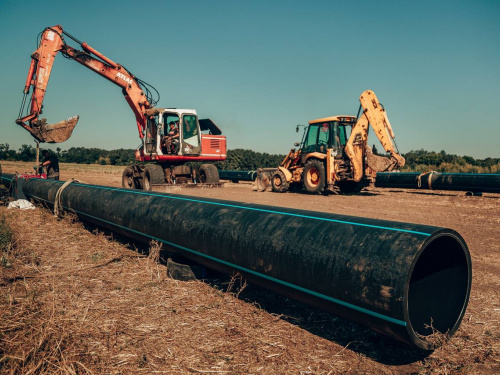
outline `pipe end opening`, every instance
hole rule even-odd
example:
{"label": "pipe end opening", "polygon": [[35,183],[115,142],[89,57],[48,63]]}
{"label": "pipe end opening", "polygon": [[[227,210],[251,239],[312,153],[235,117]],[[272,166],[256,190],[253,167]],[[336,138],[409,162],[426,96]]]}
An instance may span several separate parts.
{"label": "pipe end opening", "polygon": [[408,295],[408,313],[410,333],[423,349],[432,349],[440,345],[444,341],[438,338],[450,337],[458,328],[465,312],[469,297],[471,282],[471,266],[470,257],[467,246],[461,238],[449,233],[437,236],[426,245],[416,262],[410,279]]}

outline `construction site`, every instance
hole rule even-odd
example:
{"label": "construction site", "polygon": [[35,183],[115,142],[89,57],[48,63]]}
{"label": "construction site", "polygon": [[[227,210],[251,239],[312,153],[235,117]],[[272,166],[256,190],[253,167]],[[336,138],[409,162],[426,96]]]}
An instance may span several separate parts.
{"label": "construction site", "polygon": [[[128,373],[332,374],[359,373],[416,374],[492,374],[500,372],[499,275],[500,173],[401,172],[407,162],[397,143],[399,126],[389,121],[390,114],[372,89],[360,92],[357,113],[332,113],[295,126],[297,141],[277,166],[247,170],[222,170],[216,166],[225,160],[233,138],[226,135],[224,125],[209,118],[200,118],[197,110],[159,106],[160,91],[106,55],[56,24],[40,31],[24,85],[20,111],[10,126],[30,135],[37,150],[33,161],[0,160],[0,372],[8,374],[68,373],[73,374]],[[129,108],[132,127],[137,128],[140,144],[134,152],[135,161],[123,166],[60,163],[51,148],[78,137],[80,115],[53,124],[43,117],[46,98],[56,88],[48,85],[56,56],[61,56],[117,87]],[[375,140],[382,152],[369,144]]]}

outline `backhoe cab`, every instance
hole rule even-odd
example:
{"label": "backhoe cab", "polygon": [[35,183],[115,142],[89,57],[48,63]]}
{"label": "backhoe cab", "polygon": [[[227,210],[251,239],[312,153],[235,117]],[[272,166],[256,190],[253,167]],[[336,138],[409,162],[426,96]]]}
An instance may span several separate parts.
{"label": "backhoe cab", "polygon": [[[373,182],[377,172],[393,170],[404,166],[405,160],[399,153],[395,144],[393,131],[384,109],[373,92],[368,90],[360,96],[360,101],[363,111],[359,118],[352,116],[336,116],[312,120],[305,129],[303,138],[297,149],[292,149],[271,178],[272,189],[276,192],[285,192],[292,186],[303,187],[309,193],[321,193],[327,190],[333,191],[337,188],[344,192],[358,192],[364,187]],[[386,152],[390,154],[390,158],[375,156],[367,144],[368,136],[368,125],[371,125]]]}

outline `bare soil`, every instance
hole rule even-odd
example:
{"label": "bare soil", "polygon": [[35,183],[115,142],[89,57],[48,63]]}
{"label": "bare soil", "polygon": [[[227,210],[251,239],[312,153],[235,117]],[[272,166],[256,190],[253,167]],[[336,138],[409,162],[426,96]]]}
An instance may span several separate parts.
{"label": "bare soil", "polygon": [[[141,250],[86,226],[70,217],[58,220],[47,210],[17,211],[0,208],[14,232],[15,244],[3,252],[0,270],[0,372],[11,373],[157,373],[260,373],[264,374],[391,373],[500,373],[500,305],[499,296],[500,274],[500,196],[493,193],[471,198],[460,192],[389,189],[369,189],[357,195],[322,195],[258,193],[247,183],[226,183],[222,188],[169,188],[171,192],[182,194],[432,225],[452,228],[462,235],[470,248],[473,264],[473,283],[470,301],[463,323],[454,337],[434,352],[421,352],[359,326],[262,289],[247,285],[236,276],[232,278],[214,274],[202,281],[181,282],[168,278],[165,264],[141,254]],[[120,186],[122,167],[63,165],[61,179],[76,178],[91,183]],[[1,162],[4,173],[29,171],[31,164]]]}

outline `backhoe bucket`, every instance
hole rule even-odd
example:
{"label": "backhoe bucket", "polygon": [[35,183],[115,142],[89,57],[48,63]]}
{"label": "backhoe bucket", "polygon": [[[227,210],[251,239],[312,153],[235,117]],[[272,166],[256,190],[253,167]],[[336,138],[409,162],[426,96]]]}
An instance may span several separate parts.
{"label": "backhoe bucket", "polygon": [[386,157],[382,156],[375,155],[372,153],[367,153],[366,161],[368,166],[369,167],[373,170],[377,172],[381,172],[390,171],[395,168],[394,167],[396,163],[392,160]]}
{"label": "backhoe bucket", "polygon": [[68,119],[55,124],[45,124],[46,120],[42,119],[39,127],[34,127],[30,129],[30,130],[35,138],[42,142],[53,143],[60,143],[65,141],[71,137],[74,128],[79,120],[79,116],[75,116]]}

